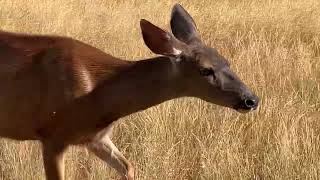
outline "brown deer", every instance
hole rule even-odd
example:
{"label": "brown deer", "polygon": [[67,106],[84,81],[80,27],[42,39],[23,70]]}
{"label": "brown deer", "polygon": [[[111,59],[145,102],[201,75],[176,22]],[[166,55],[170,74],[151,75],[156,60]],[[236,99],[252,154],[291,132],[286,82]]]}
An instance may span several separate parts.
{"label": "brown deer", "polygon": [[121,174],[124,179],[134,179],[134,170],[132,166],[111,141],[112,123],[121,117],[137,112],[171,99],[182,97],[198,97],[208,102],[231,108],[243,112],[248,112],[257,108],[259,100],[230,69],[228,61],[214,49],[206,46],[202,43],[196,30],[196,26],[192,18],[178,3],[173,9],[170,23],[173,35],[145,20],[141,20],[140,24],[144,41],[151,51],[162,56],[139,61],[126,61],[111,56],[89,45],[70,38],[45,36],[14,34],[0,31],[0,107],[0,136],[18,140],[37,140],[42,141],[45,172],[47,180],[64,180],[64,165],[63,154],[68,145],[83,145]]}

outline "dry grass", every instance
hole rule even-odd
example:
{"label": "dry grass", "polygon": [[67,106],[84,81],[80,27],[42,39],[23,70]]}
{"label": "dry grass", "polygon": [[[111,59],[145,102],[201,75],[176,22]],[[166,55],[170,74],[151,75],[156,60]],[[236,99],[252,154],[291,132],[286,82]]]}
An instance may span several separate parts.
{"label": "dry grass", "polygon": [[[232,62],[232,67],[242,78],[262,99],[261,107],[255,112],[243,116],[231,110],[208,104],[197,99],[180,99],[164,103],[158,106],[122,119],[118,125],[114,136],[115,142],[136,167],[137,179],[311,179],[318,179],[320,175],[320,93],[320,2],[316,0],[267,0],[263,1],[249,0],[217,0],[213,1],[203,0],[193,0],[180,2],[194,16],[203,39],[208,44],[215,47]],[[44,0],[0,0],[0,28],[9,31],[48,34],[67,35],[89,43],[121,58],[136,59],[153,56],[143,43],[139,28],[139,18],[145,18],[162,27],[168,28],[171,7],[176,3],[172,1],[138,0],[121,0],[114,2],[106,0],[86,0],[82,1],[72,0]],[[44,179],[44,173],[41,162],[41,155],[38,144],[29,142],[17,142],[1,140],[0,157],[1,179]],[[98,159],[80,148],[70,148],[67,155],[66,168],[67,179],[118,179],[117,174]]]}

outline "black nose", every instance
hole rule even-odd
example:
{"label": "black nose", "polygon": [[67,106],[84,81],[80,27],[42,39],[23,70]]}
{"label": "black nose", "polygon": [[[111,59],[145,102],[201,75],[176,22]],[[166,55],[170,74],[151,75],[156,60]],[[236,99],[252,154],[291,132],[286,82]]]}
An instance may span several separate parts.
{"label": "black nose", "polygon": [[256,98],[247,98],[249,99],[245,99],[244,102],[245,108],[250,109],[255,109],[258,105],[258,99]]}

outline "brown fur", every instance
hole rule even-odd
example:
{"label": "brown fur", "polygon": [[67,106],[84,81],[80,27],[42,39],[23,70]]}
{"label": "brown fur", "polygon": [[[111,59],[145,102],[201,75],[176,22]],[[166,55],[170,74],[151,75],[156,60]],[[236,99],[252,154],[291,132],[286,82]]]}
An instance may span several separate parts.
{"label": "brown fur", "polygon": [[43,145],[43,156],[47,179],[60,180],[64,178],[63,152],[69,145],[76,144],[86,145],[89,149],[121,174],[124,179],[134,180],[134,171],[132,166],[111,141],[112,123],[122,117],[158,104],[168,100],[184,96],[191,96],[201,98],[209,102],[247,112],[255,109],[258,104],[258,99],[232,71],[226,59],[219,54],[215,49],[205,46],[200,40],[196,31],[194,22],[189,14],[181,6],[177,5],[172,10],[171,24],[174,35],[167,32],[145,20],[141,20],[140,24],[145,44],[154,52],[165,56],[148,59],[135,62],[122,60],[111,56],[91,46],[70,38],[60,37],[26,35],[0,32],[0,132],[0,136],[20,140],[40,140]]}
{"label": "brown fur", "polygon": [[28,139],[40,139],[38,132],[48,123],[48,116],[75,99],[89,93],[82,87],[87,86],[80,75],[82,70],[80,66],[88,71],[93,84],[95,86],[105,80],[117,71],[131,63],[114,58],[93,47],[69,38],[42,36],[21,35],[3,32],[0,35],[0,78],[2,86],[0,101],[2,109],[0,115],[4,125],[0,126],[0,136],[23,140]]}
{"label": "brown fur", "polygon": [[[172,64],[169,58],[163,57],[136,62],[121,60],[106,54],[91,46],[70,38],[43,36],[32,36],[1,32],[0,41],[0,57],[1,69],[0,73],[2,88],[0,102],[2,109],[0,113],[1,122],[0,127],[0,136],[20,140],[39,140],[43,142],[44,148],[44,159],[48,179],[62,179],[61,170],[63,159],[59,158],[67,146],[71,144],[87,144],[95,141],[98,136],[104,137],[110,124],[118,118],[176,97],[175,87],[170,79],[170,72]],[[90,82],[86,81],[81,75],[84,70],[89,74]],[[88,84],[92,85],[93,92],[85,91]],[[128,172],[134,171],[127,167]],[[130,163],[125,160],[126,166]]]}

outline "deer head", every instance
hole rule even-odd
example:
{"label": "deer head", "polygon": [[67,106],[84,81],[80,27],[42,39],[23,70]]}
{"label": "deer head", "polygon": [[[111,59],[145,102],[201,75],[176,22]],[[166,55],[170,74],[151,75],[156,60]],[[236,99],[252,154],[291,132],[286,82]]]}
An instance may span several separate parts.
{"label": "deer head", "polygon": [[231,69],[228,60],[218,53],[216,49],[206,46],[201,40],[197,31],[196,25],[194,21],[187,11],[183,7],[176,3],[172,10],[170,25],[172,30],[172,34],[154,25],[146,20],[142,19],[140,23],[143,37],[145,43],[152,52],[169,57],[172,60],[176,67],[176,72],[179,78],[179,83],[184,85],[184,96],[190,96],[197,97],[209,102],[219,105],[232,108],[240,112],[248,112],[257,108],[259,99],[238,77]]}

